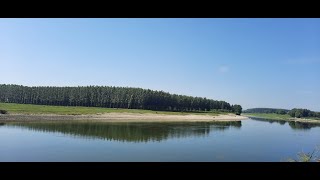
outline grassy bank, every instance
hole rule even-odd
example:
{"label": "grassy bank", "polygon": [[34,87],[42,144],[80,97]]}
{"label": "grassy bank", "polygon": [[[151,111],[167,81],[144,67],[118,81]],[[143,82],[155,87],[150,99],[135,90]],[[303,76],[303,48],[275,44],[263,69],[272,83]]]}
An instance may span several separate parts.
{"label": "grassy bank", "polygon": [[108,108],[90,107],[86,107],[64,106],[56,106],[38,105],[26,104],[4,103],[0,103],[0,109],[8,111],[9,114],[46,114],[69,115],[85,115],[105,113],[138,113],[142,114],[149,113],[159,114],[178,115],[185,115],[189,114],[200,115],[206,115],[204,114],[215,116],[222,114],[229,114],[226,112],[215,111],[207,112],[178,112],[156,111],[151,110],[129,109],[120,109]]}
{"label": "grassy bank", "polygon": [[243,116],[252,117],[262,118],[274,120],[278,120],[293,121],[291,120],[300,121],[309,121],[307,120],[317,121],[317,119],[320,123],[320,119],[315,117],[299,118],[294,118],[288,115],[289,114],[284,114],[268,113],[244,113],[242,114]]}
{"label": "grassy bank", "polygon": [[281,120],[291,120],[289,119],[293,117],[291,117],[287,114],[281,115],[283,114],[269,113],[243,113],[244,116],[253,117],[264,118],[268,119]]}

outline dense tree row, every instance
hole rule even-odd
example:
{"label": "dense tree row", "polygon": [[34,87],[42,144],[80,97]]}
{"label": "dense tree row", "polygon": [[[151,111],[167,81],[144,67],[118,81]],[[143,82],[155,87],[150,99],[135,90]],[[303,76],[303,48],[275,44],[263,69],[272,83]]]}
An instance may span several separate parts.
{"label": "dense tree row", "polygon": [[[0,85],[0,102],[28,104],[53,105],[72,106],[102,107],[115,108],[141,109],[175,111],[206,111],[215,110],[234,111],[234,108],[228,103],[224,101],[219,101],[198,97],[185,96],[185,95],[170,94],[162,91],[154,91],[149,89],[122,87],[98,86],[59,87],[46,87],[42,86],[36,87],[30,87],[18,85],[4,85]],[[240,106],[236,106],[238,111],[239,107]]]}
{"label": "dense tree row", "polygon": [[251,108],[253,109],[248,109],[242,112],[247,113],[271,113],[282,114],[286,114],[290,111],[286,109],[267,108]]}
{"label": "dense tree row", "polygon": [[300,118],[303,117],[316,117],[320,118],[320,112],[316,112],[306,109],[299,109],[295,108],[291,110],[291,112],[290,110],[288,114],[292,117]]}

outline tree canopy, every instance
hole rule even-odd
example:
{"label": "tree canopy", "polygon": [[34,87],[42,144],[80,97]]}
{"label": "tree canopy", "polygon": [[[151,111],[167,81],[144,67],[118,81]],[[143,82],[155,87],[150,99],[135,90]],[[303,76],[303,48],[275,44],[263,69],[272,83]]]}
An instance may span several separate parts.
{"label": "tree canopy", "polygon": [[287,114],[290,110],[285,109],[269,108],[253,108],[245,110],[242,112],[247,113],[270,113],[283,114]]}
{"label": "tree canopy", "polygon": [[305,117],[315,117],[320,118],[320,112],[315,112],[307,109],[303,109],[295,108],[291,110],[284,109],[268,108],[251,108],[253,109],[248,109],[242,112],[247,113],[270,113],[283,114],[287,114],[291,116],[292,117],[300,118]]}
{"label": "tree canopy", "polygon": [[[172,94],[166,92],[147,89],[127,87],[101,86],[89,86],[67,87],[63,87],[41,86],[31,87],[19,85],[10,85],[2,84],[0,87],[0,102],[27,104],[52,105],[65,106],[76,106],[99,107],[117,108],[138,109],[173,111],[202,111],[219,110],[233,112],[232,106],[228,102],[214,100],[201,97],[195,97],[182,95]],[[239,110],[239,105],[237,105],[237,113]]]}
{"label": "tree canopy", "polygon": [[320,112],[316,112],[306,109],[301,109],[295,108],[291,110],[291,112],[290,110],[288,114],[292,117],[300,118],[305,117],[315,117],[320,118]]}
{"label": "tree canopy", "polygon": [[239,105],[236,104],[232,106],[233,113],[234,112],[236,115],[240,115],[242,111],[242,107]]}

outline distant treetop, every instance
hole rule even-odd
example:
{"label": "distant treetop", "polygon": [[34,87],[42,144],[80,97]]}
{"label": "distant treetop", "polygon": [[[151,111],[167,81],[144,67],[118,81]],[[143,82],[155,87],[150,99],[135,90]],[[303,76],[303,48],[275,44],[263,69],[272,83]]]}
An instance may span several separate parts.
{"label": "distant treetop", "polygon": [[247,113],[272,113],[283,114],[287,114],[290,110],[285,109],[269,108],[253,108],[245,110],[242,112]]}

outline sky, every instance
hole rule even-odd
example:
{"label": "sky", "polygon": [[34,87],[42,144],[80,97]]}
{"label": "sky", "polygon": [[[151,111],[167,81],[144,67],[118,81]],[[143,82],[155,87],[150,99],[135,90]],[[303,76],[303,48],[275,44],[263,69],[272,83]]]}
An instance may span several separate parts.
{"label": "sky", "polygon": [[282,108],[305,108],[315,111],[320,111],[320,19],[219,19],[212,18],[196,19],[106,19],[102,18],[94,19],[86,18],[84,19],[0,19],[0,84],[15,84],[31,86],[67,86],[90,85],[136,87],[157,90],[162,90],[166,92],[227,101],[231,104],[241,104],[243,109],[259,107]]}

